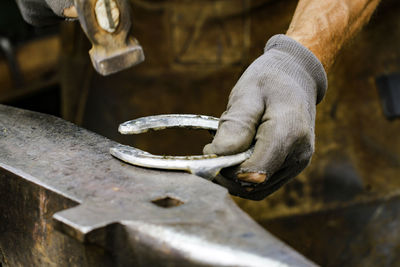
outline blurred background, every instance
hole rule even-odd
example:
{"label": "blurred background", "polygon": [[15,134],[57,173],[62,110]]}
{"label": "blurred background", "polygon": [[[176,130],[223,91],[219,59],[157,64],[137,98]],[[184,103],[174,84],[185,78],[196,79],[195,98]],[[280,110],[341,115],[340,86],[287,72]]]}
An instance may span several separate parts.
{"label": "blurred background", "polygon": [[[225,109],[230,90],[247,66],[262,53],[265,43],[272,35],[285,32],[296,6],[297,0],[208,0],[202,1],[132,0],[134,34],[142,45],[147,60],[134,68],[106,77],[99,76],[93,69],[88,53],[91,46],[81,29],[79,22],[68,22],[46,27],[36,28],[24,23],[14,0],[2,0],[0,4],[0,103],[58,116],[111,139],[138,147],[153,153],[178,155],[201,154],[202,147],[212,139],[205,131],[168,130],[136,136],[122,137],[117,132],[118,125],[125,121],[144,116],[169,113],[189,113],[219,116]],[[400,266],[400,119],[400,2],[396,0],[383,1],[369,24],[342,51],[329,75],[329,87],[326,97],[318,107],[316,131],[316,150],[311,165],[300,175],[268,198],[258,202],[234,198],[239,206],[269,231],[306,256],[322,266]]]}
{"label": "blurred background", "polygon": [[28,109],[35,110],[60,116],[60,88],[58,74],[58,67],[60,51],[59,25],[43,28],[36,28],[24,22],[15,1],[11,0],[5,0],[0,2],[0,99],[1,103],[17,106]]}

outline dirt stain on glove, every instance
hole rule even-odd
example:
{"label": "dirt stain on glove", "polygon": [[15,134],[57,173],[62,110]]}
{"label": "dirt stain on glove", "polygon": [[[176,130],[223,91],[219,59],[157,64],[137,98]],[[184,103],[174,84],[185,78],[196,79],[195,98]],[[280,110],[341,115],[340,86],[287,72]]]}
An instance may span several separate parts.
{"label": "dirt stain on glove", "polygon": [[64,9],[63,11],[63,15],[67,18],[77,18],[78,16],[77,11],[75,7],[76,6],[71,6],[69,7]]}
{"label": "dirt stain on glove", "polygon": [[257,184],[262,183],[266,180],[266,174],[260,173],[239,173],[238,175],[237,173],[237,178],[241,180],[246,182],[257,183]]}

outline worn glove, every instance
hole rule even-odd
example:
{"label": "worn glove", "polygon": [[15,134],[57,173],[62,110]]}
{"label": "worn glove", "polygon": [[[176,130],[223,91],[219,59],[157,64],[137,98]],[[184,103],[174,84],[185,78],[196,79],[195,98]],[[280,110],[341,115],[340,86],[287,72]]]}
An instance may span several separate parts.
{"label": "worn glove", "polygon": [[[231,194],[254,200],[262,199],[276,190],[293,177],[299,174],[309,163],[314,150],[314,133],[316,106],[323,98],[327,87],[327,78],[323,66],[313,53],[296,41],[285,35],[275,35],[267,43],[264,54],[254,61],[243,74],[231,92],[227,109],[221,116],[218,130],[213,141],[204,148],[204,153],[223,155],[233,154],[247,150],[251,145],[255,143],[254,151],[251,157],[237,168],[225,170],[215,181],[228,188]],[[251,181],[253,176],[264,177],[261,181]]]}
{"label": "worn glove", "polygon": [[74,5],[74,0],[16,0],[24,19],[29,23],[36,26],[42,26],[52,24],[64,18],[64,10]]}

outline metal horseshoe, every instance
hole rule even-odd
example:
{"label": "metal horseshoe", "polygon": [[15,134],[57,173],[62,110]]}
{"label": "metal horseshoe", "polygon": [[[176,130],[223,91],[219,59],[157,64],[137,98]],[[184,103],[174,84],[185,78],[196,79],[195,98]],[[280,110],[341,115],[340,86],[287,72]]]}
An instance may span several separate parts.
{"label": "metal horseshoe", "polygon": [[[204,155],[182,156],[172,156],[154,155],[142,150],[130,146],[118,144],[117,146],[110,148],[110,153],[115,157],[127,163],[137,166],[151,168],[170,170],[183,170],[209,180],[211,180],[217,176],[221,169],[240,164],[251,156],[253,148],[239,154],[224,156],[218,156],[214,154]],[[180,114],[172,114],[170,115],[161,115],[145,117],[125,122],[120,125],[118,130],[122,134],[138,134],[146,132],[150,130],[160,130],[170,128],[204,129],[208,130],[217,131],[219,119],[211,116]]]}

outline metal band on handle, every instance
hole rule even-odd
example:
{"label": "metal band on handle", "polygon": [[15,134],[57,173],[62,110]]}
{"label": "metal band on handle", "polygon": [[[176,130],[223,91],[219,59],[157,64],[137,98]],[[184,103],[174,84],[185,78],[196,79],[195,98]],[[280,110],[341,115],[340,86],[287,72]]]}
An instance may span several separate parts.
{"label": "metal band on handle", "polygon": [[[136,166],[151,168],[173,170],[183,170],[204,178],[210,180],[217,176],[221,169],[240,164],[251,156],[253,149],[251,148],[244,152],[234,155],[222,156],[218,156],[214,154],[206,155],[184,156],[168,156],[154,155],[136,148],[124,145],[118,145],[109,149],[110,153],[115,157],[123,161]],[[163,115],[145,117],[123,123],[119,127],[120,134],[137,134],[146,132],[150,130],[159,130],[171,128],[203,129],[217,131],[219,119],[214,117],[199,115],[177,114]]]}

